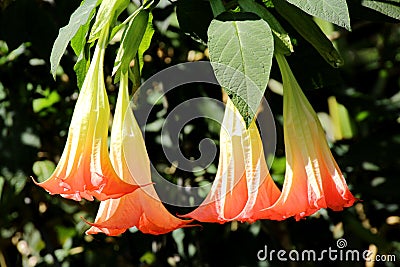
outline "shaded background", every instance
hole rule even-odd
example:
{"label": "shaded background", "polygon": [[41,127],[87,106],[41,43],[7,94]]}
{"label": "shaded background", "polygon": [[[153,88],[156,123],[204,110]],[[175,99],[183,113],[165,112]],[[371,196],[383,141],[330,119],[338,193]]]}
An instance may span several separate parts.
{"label": "shaded background", "polygon": [[[78,92],[73,66],[76,59],[71,49],[67,50],[55,81],[50,75],[49,55],[59,28],[67,24],[70,15],[79,5],[80,1],[64,0],[45,1],[37,0],[1,1],[0,28],[0,266],[252,266],[365,266],[364,262],[259,262],[256,253],[267,245],[269,250],[312,249],[320,250],[336,247],[336,240],[344,237],[347,241],[347,248],[362,251],[366,249],[377,250],[379,254],[395,254],[398,262],[376,262],[367,266],[400,266],[400,25],[373,12],[367,14],[350,6],[353,32],[336,29],[336,43],[347,64],[339,70],[330,68],[309,45],[286,24],[283,25],[296,40],[296,53],[288,59],[304,90],[317,112],[328,113],[328,97],[333,96],[347,108],[353,134],[341,140],[332,140],[332,149],[353,193],[363,201],[341,213],[324,210],[300,222],[289,219],[283,222],[259,221],[251,225],[233,222],[222,225],[208,224],[159,236],[145,235],[132,229],[118,237],[107,237],[103,235],[85,236],[84,232],[88,227],[82,219],[94,220],[99,202],[76,202],[49,195],[31,181],[30,176],[41,179],[48,177],[59,158],[66,140],[69,123]],[[143,77],[147,77],[169,66],[182,62],[207,59],[206,46],[195,41],[181,31],[175,13],[176,3],[163,2],[154,10],[155,32],[150,49],[146,53]],[[177,184],[202,185],[212,181],[216,171],[217,161],[204,171],[194,173],[175,170],[160,151],[160,133],[156,123],[146,131],[146,144],[152,162],[164,177]],[[183,154],[188,157],[199,158],[198,142],[207,137],[218,143],[219,126],[207,119],[196,119],[180,136],[180,146]],[[165,109],[166,114],[154,112],[148,121],[162,123],[168,112],[183,101],[198,96],[207,96],[220,100],[222,95],[219,87],[199,84],[180,88],[167,95],[164,99],[168,105],[160,105],[155,111]],[[278,138],[276,157],[271,170],[274,179],[281,185],[285,166],[281,124],[282,97],[267,89],[266,97],[275,115]],[[204,32],[211,17],[207,1],[193,1],[206,7],[192,9],[194,14],[187,14],[198,33]],[[107,54],[105,72],[110,75],[117,46],[109,46]],[[117,88],[108,78],[107,83],[111,104],[115,103]],[[281,80],[275,63],[270,77]],[[173,207],[166,207],[175,214],[189,211]],[[177,6],[184,5],[186,1],[179,1]],[[188,31],[187,24],[180,27]]]}

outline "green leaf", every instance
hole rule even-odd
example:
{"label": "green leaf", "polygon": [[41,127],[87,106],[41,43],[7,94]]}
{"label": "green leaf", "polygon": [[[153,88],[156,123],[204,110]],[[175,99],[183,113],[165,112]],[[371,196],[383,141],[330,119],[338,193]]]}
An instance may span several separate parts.
{"label": "green leaf", "polygon": [[46,93],[44,97],[35,99],[32,101],[33,109],[34,112],[37,113],[45,109],[50,108],[56,103],[60,101],[60,95],[56,92],[58,91],[51,91],[51,93],[49,89],[44,92]]}
{"label": "green leaf", "polygon": [[93,45],[93,43],[87,43],[87,37],[89,30],[90,25],[95,13],[95,9],[93,9],[89,18],[86,24],[82,25],[71,41],[71,46],[78,57],[77,61],[74,66],[74,70],[76,74],[77,78],[77,84],[79,88],[81,88],[89,66],[90,60],[90,49]]}
{"label": "green leaf", "polygon": [[156,257],[152,252],[148,251],[146,252],[141,256],[139,260],[141,263],[145,263],[145,265],[152,265],[155,261],[156,263]]}
{"label": "green leaf", "polygon": [[49,178],[55,169],[55,165],[52,161],[46,160],[42,160],[44,161],[36,161],[33,165],[32,169],[37,178],[40,183],[48,178]]}
{"label": "green leaf", "polygon": [[340,55],[331,42],[315,22],[312,17],[308,15],[303,11],[295,6],[289,4],[285,1],[277,0],[273,0],[274,5],[277,11],[284,19],[288,21],[295,30],[317,50],[320,54],[331,66],[336,67],[343,65],[343,60]]}
{"label": "green leaf", "polygon": [[287,0],[286,1],[296,6],[301,9],[305,12],[309,14],[323,19],[333,23],[346,29],[350,31],[351,30],[349,13],[347,5],[346,0]]}
{"label": "green leaf", "polygon": [[293,47],[289,36],[287,33],[273,15],[264,7],[258,4],[252,0],[239,0],[238,2],[243,11],[247,12],[251,12],[257,15],[268,23],[274,35],[275,49],[281,51],[279,52],[287,55],[293,52]]}
{"label": "green leaf", "polygon": [[[127,72],[131,62],[135,57],[138,51],[140,44],[145,33],[148,25],[149,17],[149,10],[140,9],[135,17],[130,21],[125,30],[122,39],[120,47],[118,51],[113,70],[113,75],[121,71],[125,74]],[[116,82],[120,79],[116,76]]]}
{"label": "green leaf", "polygon": [[328,102],[329,112],[333,122],[334,126],[334,136],[336,140],[342,140],[343,138],[348,139],[353,137],[353,132],[350,117],[346,108],[346,107],[341,104],[339,104],[334,96],[332,96],[328,98]]}
{"label": "green leaf", "polygon": [[[81,88],[83,83],[88,69],[90,64],[90,60],[89,49],[87,49],[88,51],[82,50],[78,57],[77,61],[74,66],[74,70],[76,74],[77,78],[77,82],[78,88]],[[92,47],[91,46],[89,43],[88,48]]]}
{"label": "green leaf", "polygon": [[223,0],[214,0],[210,1],[211,6],[214,16],[215,17],[216,17],[226,11],[225,7],[222,1]]}
{"label": "green leaf", "polygon": [[264,20],[242,20],[242,13],[238,13],[235,20],[222,21],[218,20],[213,20],[210,25],[208,32],[208,42],[210,58],[217,80],[226,91],[243,117],[248,127],[249,126],[256,112],[267,85],[269,78],[274,48],[274,39],[270,28]]}
{"label": "green leaf", "polygon": [[363,6],[370,8],[388,16],[396,19],[400,20],[400,4],[398,1],[390,0],[382,0],[378,1],[368,0],[363,0],[362,3]]}
{"label": "green leaf", "polygon": [[102,2],[97,13],[95,22],[92,28],[90,33],[88,42],[92,42],[99,38],[102,29],[109,23],[113,23],[119,15],[128,5],[130,1],[128,0],[102,0]]}
{"label": "green leaf", "polygon": [[87,21],[84,25],[81,26],[74,36],[71,41],[71,46],[73,49],[76,55],[80,55],[82,51],[84,51],[85,46],[87,42],[86,40],[88,33],[91,21],[93,18],[95,13],[95,9],[94,8],[91,12]]}
{"label": "green leaf", "polygon": [[86,24],[91,14],[97,3],[97,0],[85,0],[81,6],[77,8],[71,16],[68,25],[67,25],[59,30],[59,33],[55,41],[50,55],[51,71],[53,77],[55,77],[57,68],[60,62],[61,58],[65,51],[68,44],[78,31],[82,25]]}
{"label": "green leaf", "polygon": [[153,23],[153,17],[151,13],[150,12],[148,19],[148,21],[146,29],[138,49],[139,61],[140,66],[140,70],[141,72],[144,63],[143,59],[143,55],[145,52],[150,46],[152,38],[154,33]]}

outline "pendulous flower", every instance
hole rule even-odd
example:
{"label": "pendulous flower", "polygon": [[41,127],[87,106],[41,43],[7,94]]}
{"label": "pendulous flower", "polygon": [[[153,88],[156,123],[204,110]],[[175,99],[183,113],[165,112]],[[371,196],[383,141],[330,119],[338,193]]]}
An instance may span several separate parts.
{"label": "pendulous flower", "polygon": [[[144,233],[155,234],[163,234],[187,225],[192,220],[183,220],[171,215],[163,205],[159,199],[153,185],[140,188],[129,194],[123,196],[117,199],[102,200],[94,223],[89,223],[92,227],[85,233],[90,234],[103,233],[114,236],[121,234],[131,227],[135,227]],[[151,183],[150,163],[142,134],[132,111],[129,107],[128,88],[128,74],[121,74],[120,89],[112,128],[111,139],[111,161],[116,171],[125,182],[135,185],[139,183],[142,184],[147,184]]]}
{"label": "pendulous flower", "polygon": [[274,205],[259,212],[260,218],[282,220],[292,216],[297,220],[310,215],[322,208],[329,208],[335,211],[341,210],[345,207],[352,206],[357,199],[352,195],[340,170],[330,151],[323,129],[315,112],[300,88],[284,56],[277,53],[276,57],[282,74],[284,95],[284,106],[283,110],[284,124],[284,138],[286,154],[286,173],[281,195]]}
{"label": "pendulous flower", "polygon": [[220,139],[220,153],[218,169],[216,176],[209,193],[201,205],[193,211],[182,217],[187,217],[203,222],[214,222],[223,223],[235,220],[252,222],[257,218],[259,210],[270,206],[278,199],[280,192],[273,181],[269,173],[265,159],[261,139],[255,121],[253,121],[247,130],[244,121],[239,112],[230,99],[228,99],[226,106],[224,118],[221,126]]}
{"label": "pendulous flower", "polygon": [[46,181],[39,183],[34,182],[52,194],[59,194],[63,197],[79,201],[83,198],[91,201],[94,197],[100,200],[120,197],[137,189],[140,186],[129,184],[124,182],[118,177],[113,168],[110,161],[107,142],[108,138],[108,127],[110,112],[104,81],[103,66],[105,50],[108,38],[108,26],[105,26],[96,45],[94,55],[81,89],[74,111],[68,133],[67,142],[59,162],[53,174]]}

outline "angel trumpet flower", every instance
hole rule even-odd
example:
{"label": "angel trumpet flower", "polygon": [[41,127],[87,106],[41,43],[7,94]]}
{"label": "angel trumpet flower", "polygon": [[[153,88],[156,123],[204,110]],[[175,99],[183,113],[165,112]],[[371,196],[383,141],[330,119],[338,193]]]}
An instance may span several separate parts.
{"label": "angel trumpet flower", "polygon": [[262,218],[282,220],[292,216],[297,220],[314,213],[321,208],[330,208],[336,211],[342,210],[345,207],[352,206],[357,199],[352,195],[340,170],[332,155],[326,140],[325,134],[317,116],[311,105],[303,93],[294,76],[284,56],[277,53],[276,57],[282,74],[284,94],[284,106],[283,110],[284,122],[284,138],[286,153],[286,173],[281,195],[274,205],[260,212]]}
{"label": "angel trumpet flower", "polygon": [[102,32],[95,49],[94,55],[83,84],[74,111],[68,134],[67,142],[59,162],[53,174],[46,181],[39,183],[34,182],[52,194],[60,194],[61,196],[79,201],[83,198],[91,201],[95,197],[100,200],[104,200],[110,198],[117,198],[138,188],[138,186],[123,182],[116,174],[111,164],[108,152],[107,140],[108,134],[108,126],[110,111],[104,81],[103,68],[104,54],[108,36],[108,27],[106,26]]}
{"label": "angel trumpet flower", "polygon": [[243,119],[231,100],[228,99],[224,117],[221,127],[220,140],[220,154],[217,174],[209,193],[201,205],[189,214],[183,215],[183,217],[188,217],[203,222],[215,222],[222,223],[235,220],[252,222],[257,219],[258,211],[264,208],[271,206],[278,198],[280,193],[269,174],[264,155],[261,139],[255,122],[253,121],[247,130]]}
{"label": "angel trumpet flower", "polygon": [[[183,220],[175,217],[168,212],[159,199],[153,185],[150,185],[139,189],[118,199],[111,199],[101,202],[97,216],[94,223],[89,223],[92,227],[85,233],[90,234],[103,233],[114,236],[121,234],[129,228],[136,226],[142,233],[157,234],[162,234],[187,225],[192,220]],[[132,184],[139,182],[145,184],[151,183],[150,163],[141,131],[137,123],[133,113],[129,107],[128,90],[128,78],[127,74],[121,74],[121,80],[120,87],[111,135],[111,161],[116,171],[125,182]]]}

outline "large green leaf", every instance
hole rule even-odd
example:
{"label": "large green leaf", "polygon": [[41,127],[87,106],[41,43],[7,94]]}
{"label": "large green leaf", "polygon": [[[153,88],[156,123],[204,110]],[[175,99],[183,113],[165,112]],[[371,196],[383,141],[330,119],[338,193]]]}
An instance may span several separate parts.
{"label": "large green leaf", "polygon": [[257,15],[268,23],[274,35],[275,39],[275,49],[281,53],[287,54],[289,55],[293,50],[293,46],[291,42],[290,37],[280,24],[279,22],[266,8],[252,0],[239,0],[238,3],[244,12],[251,12]]}
{"label": "large green leaf", "polygon": [[149,19],[149,11],[145,9],[138,9],[137,13],[134,17],[128,24],[124,32],[122,39],[121,44],[118,51],[113,70],[113,75],[118,73],[115,79],[115,82],[118,82],[119,78],[119,71],[125,73],[129,70],[130,63],[135,57],[137,53],[143,37],[146,31],[148,25]]}
{"label": "large green leaf", "polygon": [[54,78],[55,77],[57,68],[68,44],[78,31],[82,25],[85,25],[90,17],[91,14],[97,3],[97,0],[85,0],[81,6],[77,8],[71,16],[69,22],[65,27],[61,28],[53,46],[51,53],[50,59],[51,67],[51,72]]}
{"label": "large green leaf", "polygon": [[96,9],[93,9],[90,14],[89,18],[85,24],[81,26],[71,41],[71,46],[78,58],[74,66],[74,70],[76,74],[78,87],[81,88],[88,69],[90,64],[90,47],[94,45],[93,43],[87,43],[87,38],[91,22],[94,17]]}
{"label": "large green leaf", "polygon": [[143,59],[143,55],[144,53],[150,46],[151,41],[154,33],[153,22],[153,17],[151,13],[150,12],[148,19],[148,21],[146,29],[138,49],[138,57],[140,66],[140,70],[141,72],[144,63]]}
{"label": "large green leaf", "polygon": [[399,1],[389,0],[382,0],[378,1],[368,0],[363,0],[362,3],[363,6],[370,8],[393,18],[400,20],[400,3]]}
{"label": "large green leaf", "polygon": [[239,20],[237,17],[236,20],[221,21],[216,19],[211,22],[208,32],[208,42],[210,58],[217,80],[226,91],[240,112],[248,126],[253,119],[265,90],[268,82],[271,67],[274,48],[274,39],[269,25],[263,20]]}
{"label": "large green leaf", "polygon": [[340,55],[331,42],[320,28],[313,19],[313,18],[300,9],[295,6],[290,4],[285,1],[279,0],[273,0],[274,5],[277,12],[290,23],[291,26],[306,40],[313,46],[328,63],[334,67],[338,67],[343,65],[343,60]]}
{"label": "large green leaf", "polygon": [[88,18],[85,24],[81,25],[75,35],[71,40],[71,46],[74,51],[76,55],[80,55],[83,51],[87,42],[87,37],[91,22],[95,14],[96,9],[93,9],[90,13]]}
{"label": "large green leaf", "polygon": [[288,2],[296,6],[304,11],[309,14],[323,19],[345,28],[348,30],[351,30],[349,13],[347,5],[346,0],[285,0]]}
{"label": "large green leaf", "polygon": [[[360,1],[349,1],[347,2],[349,10],[350,16],[350,20],[353,21],[359,21],[359,20],[375,22],[381,23],[385,22],[392,23],[398,23],[398,21],[394,18],[384,14],[372,8],[367,7],[363,4],[363,0],[358,0]],[[398,9],[395,5],[392,10],[396,10]],[[390,3],[394,3],[392,0]],[[364,0],[365,2],[369,0]],[[381,2],[383,1],[379,1],[377,2]]]}

